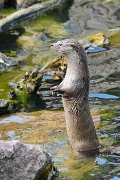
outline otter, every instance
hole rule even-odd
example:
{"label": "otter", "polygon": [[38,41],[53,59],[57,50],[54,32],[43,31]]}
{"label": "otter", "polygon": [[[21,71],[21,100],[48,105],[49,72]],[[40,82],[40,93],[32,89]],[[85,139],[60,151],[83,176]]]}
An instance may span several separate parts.
{"label": "otter", "polygon": [[65,113],[66,125],[68,137],[72,148],[78,152],[85,152],[97,150],[99,151],[99,143],[94,125],[90,111],[89,104],[88,100],[89,90],[90,77],[88,68],[86,52],[85,51],[81,44],[72,39],[65,39],[51,45],[51,48],[56,52],[61,55],[62,55],[66,56],[68,63],[67,69],[65,77],[62,82],[58,85],[51,88],[51,92],[55,93],[59,91],[62,95],[62,99]]}

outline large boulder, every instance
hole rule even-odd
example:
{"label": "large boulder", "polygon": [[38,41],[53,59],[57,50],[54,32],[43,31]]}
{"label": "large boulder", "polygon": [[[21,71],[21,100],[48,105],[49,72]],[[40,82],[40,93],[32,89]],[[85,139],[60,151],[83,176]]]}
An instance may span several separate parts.
{"label": "large boulder", "polygon": [[32,180],[47,179],[47,177],[51,169],[51,159],[49,155],[43,151],[43,150],[40,145],[23,144],[18,141],[0,141],[0,179],[3,180]]}

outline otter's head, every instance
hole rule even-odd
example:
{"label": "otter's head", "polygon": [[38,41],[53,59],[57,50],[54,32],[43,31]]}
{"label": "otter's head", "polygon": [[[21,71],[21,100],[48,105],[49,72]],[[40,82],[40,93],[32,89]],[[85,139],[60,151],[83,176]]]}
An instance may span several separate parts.
{"label": "otter's head", "polygon": [[51,48],[57,53],[62,55],[66,55],[73,51],[73,47],[79,46],[79,43],[75,41],[72,39],[67,39],[59,41],[58,42],[51,45]]}

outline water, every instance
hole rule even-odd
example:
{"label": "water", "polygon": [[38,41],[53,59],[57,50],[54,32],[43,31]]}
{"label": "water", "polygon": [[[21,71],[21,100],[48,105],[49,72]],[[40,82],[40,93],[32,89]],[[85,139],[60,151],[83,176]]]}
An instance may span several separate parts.
{"label": "water", "polygon": [[1,119],[0,124],[13,122],[18,123],[22,123],[26,122],[26,121],[31,119],[31,116],[27,116],[29,117],[25,116],[25,119],[24,117],[20,117],[15,115],[16,116],[12,115],[14,116],[10,116],[8,117],[3,119],[2,117],[2,121]]}
{"label": "water", "polygon": [[[102,146],[100,150],[100,155],[86,159],[79,159],[76,153],[72,149],[70,145],[67,137],[65,123],[65,119],[63,110],[51,111],[45,110],[28,113],[20,113],[6,117],[2,117],[0,123],[2,123],[2,126],[0,126],[0,132],[1,136],[0,139],[6,139],[13,140],[17,139],[27,143],[44,143],[44,147],[47,152],[51,154],[54,162],[55,167],[57,167],[59,172],[59,179],[73,179],[77,180],[92,179],[112,179],[119,178],[120,158],[120,147],[119,149],[120,136],[119,132],[120,128],[120,123],[119,110],[114,115],[115,109],[114,107],[114,111],[106,110],[99,112],[97,110],[91,109],[93,117],[100,143]],[[99,102],[98,98],[93,100],[89,103],[95,103]],[[103,110],[104,108],[105,104],[101,104]],[[117,103],[119,103],[119,99],[116,99]],[[105,100],[109,102],[109,98]]]}
{"label": "water", "polygon": [[[107,51],[103,51],[105,52],[89,54],[89,66],[91,77],[90,95],[89,97],[91,110],[94,121],[101,146],[100,153],[99,155],[86,159],[80,159],[70,146],[67,136],[64,113],[60,95],[56,96],[51,96],[50,87],[53,86],[53,77],[49,75],[44,76],[43,81],[44,83],[42,91],[43,96],[43,100],[46,105],[46,110],[35,111],[28,113],[21,113],[4,116],[0,118],[0,139],[9,140],[20,140],[26,143],[31,143],[44,144],[45,150],[51,154],[56,168],[57,166],[59,173],[59,179],[62,180],[97,180],[95,179],[115,180],[120,179],[120,150],[119,146],[120,138],[120,115],[119,111],[120,107],[119,68],[119,55],[114,59],[105,60],[108,56]],[[76,24],[76,19],[79,18],[81,22],[85,22],[78,17],[73,18],[73,22],[68,23],[69,27],[67,27],[67,23],[63,24],[60,19],[45,15],[39,16],[29,21],[23,23],[14,29],[0,35],[1,42],[0,47],[1,51],[9,54],[12,50],[16,52],[15,58],[20,60],[21,64],[14,68],[3,71],[0,72],[0,98],[7,98],[7,94],[11,89],[8,85],[9,80],[18,79],[23,76],[23,74],[37,64],[41,65],[41,67],[48,63],[55,57],[49,49],[49,45],[54,42],[63,38],[71,37],[70,34],[74,34],[78,39],[83,34],[90,34],[97,31],[85,27],[85,24]],[[120,42],[118,36],[119,32],[116,36],[112,35],[111,39],[115,49],[112,51],[116,52],[119,47]],[[95,11],[90,11],[92,6],[90,3],[86,3],[83,8],[86,15],[86,12],[91,15]],[[93,7],[100,9],[105,15],[106,9],[99,7],[96,2]],[[107,25],[113,28],[113,25],[106,22]],[[89,4],[89,11],[86,11],[87,4]],[[100,17],[101,20],[101,14],[98,13]],[[81,30],[85,28],[85,32]],[[17,73],[19,77],[15,77]],[[89,19],[85,20],[89,22]],[[115,25],[118,23],[118,20]],[[104,27],[104,20],[103,25]]]}
{"label": "water", "polygon": [[112,95],[103,93],[93,93],[89,95],[90,98],[94,98],[107,99],[118,99],[120,97]]}

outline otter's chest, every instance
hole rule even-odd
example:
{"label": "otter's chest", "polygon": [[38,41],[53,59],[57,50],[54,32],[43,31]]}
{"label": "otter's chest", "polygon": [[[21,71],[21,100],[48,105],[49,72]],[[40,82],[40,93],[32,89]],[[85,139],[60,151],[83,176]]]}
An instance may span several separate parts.
{"label": "otter's chest", "polygon": [[71,117],[75,115],[78,116],[84,111],[84,103],[82,99],[79,99],[79,97],[71,97],[73,98],[68,97],[64,97],[62,98],[64,109],[65,109],[65,113],[69,114]]}

